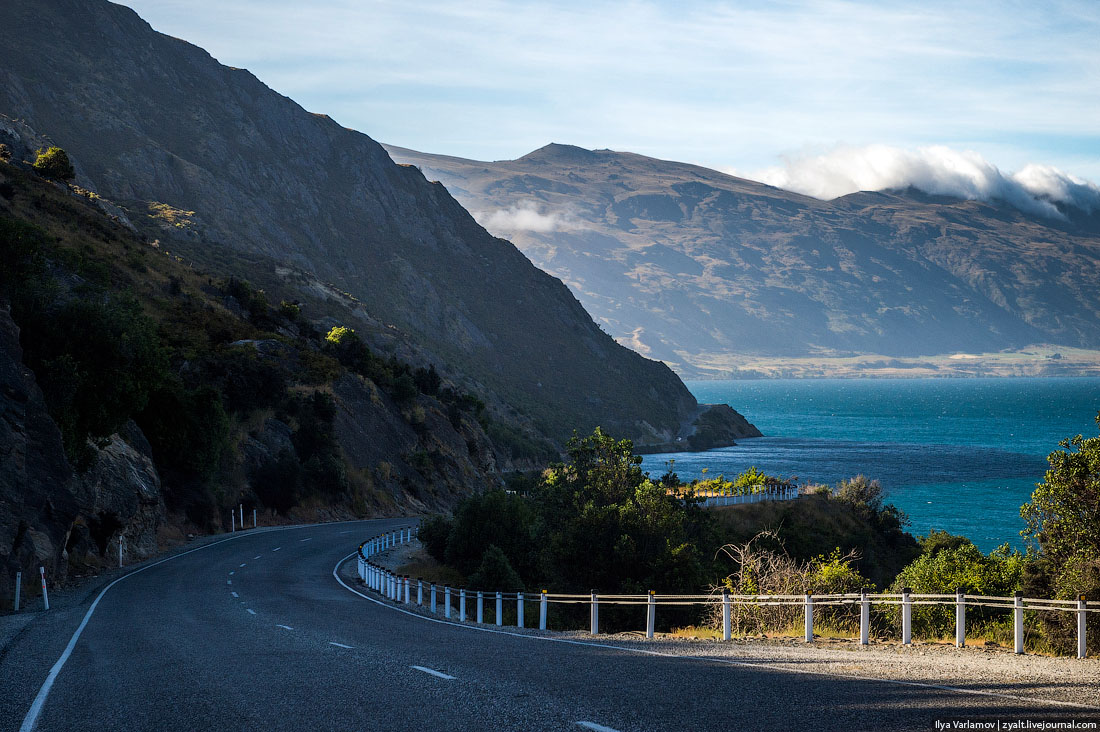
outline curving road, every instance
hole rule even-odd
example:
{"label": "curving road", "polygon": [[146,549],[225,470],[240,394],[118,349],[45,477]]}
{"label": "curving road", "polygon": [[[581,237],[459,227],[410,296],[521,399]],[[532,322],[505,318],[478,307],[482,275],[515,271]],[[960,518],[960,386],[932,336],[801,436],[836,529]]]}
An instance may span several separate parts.
{"label": "curving road", "polygon": [[19,730],[33,721],[37,730],[111,729],[142,730],[513,730],[708,730],[813,728],[819,730],[934,729],[936,719],[1095,719],[1095,713],[945,690],[734,665],[713,659],[652,656],[596,644],[569,644],[438,623],[379,604],[349,590],[334,575],[334,568],[365,538],[409,523],[399,519],[252,531],[186,552],[121,579],[104,593],[45,696],[40,690],[98,593],[36,620],[0,656],[0,732]]}

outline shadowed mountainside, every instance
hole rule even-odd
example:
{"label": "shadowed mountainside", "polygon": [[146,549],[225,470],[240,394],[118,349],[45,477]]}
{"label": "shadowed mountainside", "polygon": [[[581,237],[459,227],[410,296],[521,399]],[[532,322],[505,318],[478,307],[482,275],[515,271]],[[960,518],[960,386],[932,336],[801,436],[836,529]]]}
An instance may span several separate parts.
{"label": "shadowed mountainside", "polygon": [[514,241],[536,264],[564,280],[610,334],[646,355],[667,361],[684,374],[716,373],[730,354],[785,358],[869,354],[897,357],[1017,349],[1041,343],[1100,349],[1100,211],[1065,210],[1063,219],[1032,217],[1006,204],[933,197],[914,190],[853,194],[826,202],[696,166],[625,153],[552,144],[512,161],[482,162],[387,147],[395,161],[418,165],[429,179],[438,179],[489,229]]}
{"label": "shadowed mountainside", "polygon": [[[137,228],[173,241],[171,247],[200,263],[215,266],[231,251],[248,270],[232,272],[268,287],[278,279],[285,287],[309,290],[320,282],[360,304],[352,326],[402,334],[424,359],[486,398],[491,408],[532,430],[560,441],[575,429],[586,432],[596,425],[644,444],[666,443],[690,431],[701,409],[671,369],[620,346],[599,328],[561,282],[544,274],[508,242],[488,235],[440,185],[428,183],[415,167],[395,165],[377,143],[270,90],[247,71],[221,66],[202,49],[154,31],[130,9],[98,0],[18,0],[5,7],[5,39],[0,45],[0,112],[23,122],[69,152],[77,165],[78,183],[121,205]],[[329,313],[305,311],[303,316],[321,322]]]}

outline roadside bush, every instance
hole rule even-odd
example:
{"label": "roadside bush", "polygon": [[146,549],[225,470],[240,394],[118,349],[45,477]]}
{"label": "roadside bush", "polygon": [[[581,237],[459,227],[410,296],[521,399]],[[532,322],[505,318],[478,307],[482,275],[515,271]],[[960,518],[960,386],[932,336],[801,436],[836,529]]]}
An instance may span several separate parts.
{"label": "roadside bush", "polygon": [[476,590],[482,590],[512,592],[524,590],[524,585],[519,575],[512,566],[504,552],[494,544],[490,544],[483,553],[481,561],[476,570],[469,578],[469,585]]}

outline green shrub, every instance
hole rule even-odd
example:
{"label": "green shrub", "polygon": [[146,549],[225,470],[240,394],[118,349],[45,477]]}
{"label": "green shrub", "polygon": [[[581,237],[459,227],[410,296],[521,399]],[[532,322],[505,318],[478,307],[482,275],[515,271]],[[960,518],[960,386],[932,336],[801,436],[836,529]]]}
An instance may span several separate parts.
{"label": "green shrub", "polygon": [[484,551],[481,561],[476,570],[469,578],[469,582],[472,588],[481,590],[511,592],[524,590],[524,585],[519,575],[512,566],[504,552],[494,544],[490,544]]}
{"label": "green shrub", "polygon": [[70,181],[75,175],[74,169],[66,152],[61,148],[54,146],[44,150],[40,149],[33,164],[33,169],[42,176],[62,181]]}

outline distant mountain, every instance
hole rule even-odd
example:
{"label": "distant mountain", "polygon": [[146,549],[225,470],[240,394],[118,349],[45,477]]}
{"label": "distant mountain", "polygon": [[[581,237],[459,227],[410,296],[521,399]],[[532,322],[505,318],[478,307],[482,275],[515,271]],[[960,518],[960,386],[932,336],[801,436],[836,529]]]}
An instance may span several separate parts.
{"label": "distant mountain", "polygon": [[[120,215],[182,256],[307,301],[303,316],[328,325],[339,322],[325,303],[334,298],[353,305],[353,327],[365,332],[374,347],[407,350],[484,397],[497,415],[560,442],[575,429],[586,431],[599,424],[611,433],[653,445],[691,436],[702,410],[674,372],[613,342],[560,282],[542,272],[508,242],[490,235],[439,185],[429,184],[415,167],[395,165],[377,143],[270,90],[246,70],[223,67],[200,48],[154,31],[130,9],[100,0],[17,0],[5,4],[3,38],[0,42],[0,112],[17,119],[69,152],[77,165],[78,183],[123,206]],[[720,420],[726,436],[756,432],[724,411]]]}
{"label": "distant mountain", "polygon": [[894,357],[1001,351],[1042,343],[1089,349],[1100,349],[1100,211],[1064,210],[1061,219],[1030,216],[1008,205],[930,196],[915,190],[860,193],[823,201],[700,167],[627,153],[551,144],[514,161],[480,162],[386,146],[393,160],[418,166],[429,179],[437,179],[492,232],[507,236],[539,266],[562,279],[610,334],[646,355],[667,361],[685,375],[720,372],[731,354],[784,358],[878,354]]}

